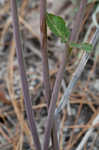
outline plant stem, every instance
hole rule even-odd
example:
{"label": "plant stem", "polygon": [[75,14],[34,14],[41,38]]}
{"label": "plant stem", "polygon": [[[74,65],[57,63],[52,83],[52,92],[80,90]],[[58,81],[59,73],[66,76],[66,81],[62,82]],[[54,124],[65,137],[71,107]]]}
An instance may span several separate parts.
{"label": "plant stem", "polygon": [[[42,58],[43,74],[43,80],[45,92],[45,98],[47,102],[47,103],[48,108],[50,104],[51,92],[50,82],[49,75],[49,70],[48,59],[47,44],[47,33],[46,18],[46,0],[40,0],[40,30],[41,46]],[[57,134],[56,125],[55,127],[55,122],[54,120],[53,128],[51,133],[52,141],[53,150],[59,149]]]}
{"label": "plant stem", "polygon": [[[56,102],[58,94],[59,88],[60,90],[61,81],[63,77],[64,69],[66,65],[66,61],[64,64],[64,59],[69,58],[68,56],[67,58],[68,53],[68,49],[67,47],[66,52],[64,50],[64,58],[62,60],[62,64],[64,65],[59,66],[62,68],[60,68],[58,73],[56,79],[54,87],[52,94],[51,101],[48,113],[48,117],[47,124],[45,132],[44,143],[43,150],[48,150],[49,141],[50,137],[51,130],[53,123],[54,117],[54,113],[56,105]],[[48,138],[45,138],[46,137]]]}
{"label": "plant stem", "polygon": [[[78,12],[75,18],[76,21],[74,21],[73,28],[71,36],[70,41],[77,42],[78,40],[80,29],[81,23],[82,25],[82,20],[84,16],[85,10],[88,0],[81,0],[80,7]],[[76,35],[76,36],[75,37],[75,35]]]}
{"label": "plant stem", "polygon": [[46,0],[40,0],[40,34],[41,46],[42,58],[43,74],[43,80],[45,92],[44,95],[45,93],[45,98],[47,101],[48,106],[50,103],[51,91],[49,77],[49,70],[48,59],[47,44],[47,33],[46,18]]}
{"label": "plant stem", "polygon": [[41,147],[37,131],[34,119],[34,114],[32,109],[32,105],[29,93],[28,83],[27,82],[25,69],[23,56],[21,42],[20,36],[19,25],[18,20],[17,9],[17,5],[16,0],[11,0],[11,5],[12,17],[13,27],[14,35],[16,46],[16,51],[18,59],[19,68],[21,79],[22,88],[24,97],[25,106],[28,120],[30,129],[34,140],[34,145],[35,143],[36,150],[41,150]]}
{"label": "plant stem", "polygon": [[[61,81],[62,81],[65,68],[66,65],[69,59],[69,53],[68,51],[69,47],[67,43],[66,48],[64,51],[62,59],[62,62],[60,66],[59,71],[57,74],[55,83],[51,98],[51,101],[48,113],[48,118],[46,127],[45,132],[45,134],[43,146],[43,150],[48,150],[48,147],[50,139],[51,130],[53,123],[54,118],[54,114],[56,106],[56,103],[59,91],[61,85]],[[82,22],[83,17],[79,17],[79,15],[77,15],[76,20],[75,18],[75,23],[72,31],[70,40],[73,41],[77,41],[79,34],[80,25],[78,24],[81,22]],[[87,0],[82,0],[80,4],[80,8],[84,8],[83,9],[79,9],[78,14],[81,14],[82,13],[83,15],[85,7],[87,3]],[[79,19],[81,19],[80,22],[79,21]],[[73,36],[74,34],[75,32],[75,36]]]}

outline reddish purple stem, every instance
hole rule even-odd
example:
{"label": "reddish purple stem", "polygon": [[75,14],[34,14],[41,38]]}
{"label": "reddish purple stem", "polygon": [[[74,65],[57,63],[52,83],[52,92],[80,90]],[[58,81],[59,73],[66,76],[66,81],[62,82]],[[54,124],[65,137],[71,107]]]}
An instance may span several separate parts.
{"label": "reddish purple stem", "polygon": [[27,82],[25,69],[23,56],[21,42],[20,36],[19,25],[18,21],[17,8],[16,0],[11,0],[11,7],[12,15],[13,29],[14,35],[16,46],[16,51],[18,59],[19,68],[21,79],[22,88],[24,97],[25,106],[28,120],[30,129],[33,137],[36,150],[41,150],[41,147],[37,131],[34,118],[34,114],[32,108],[31,100],[30,98],[28,84]]}

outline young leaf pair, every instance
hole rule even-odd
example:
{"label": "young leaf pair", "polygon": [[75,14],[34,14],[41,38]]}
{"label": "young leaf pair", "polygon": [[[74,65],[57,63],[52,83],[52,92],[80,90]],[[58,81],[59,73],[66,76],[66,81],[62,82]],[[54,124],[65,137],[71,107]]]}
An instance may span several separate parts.
{"label": "young leaf pair", "polygon": [[62,17],[54,15],[55,14],[47,13],[46,16],[46,20],[47,24],[51,31],[52,32],[58,37],[62,40],[61,41],[65,43],[66,42],[68,42],[70,47],[70,49],[76,48],[81,49],[87,52],[91,52],[92,48],[92,45],[88,43],[78,43],[80,44],[76,43],[73,43],[69,42],[70,35],[70,31],[68,27],[67,27],[65,22]]}

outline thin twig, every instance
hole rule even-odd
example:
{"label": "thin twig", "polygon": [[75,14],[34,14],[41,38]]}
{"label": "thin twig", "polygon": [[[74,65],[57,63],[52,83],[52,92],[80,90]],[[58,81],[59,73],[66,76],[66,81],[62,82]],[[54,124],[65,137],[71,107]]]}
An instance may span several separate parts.
{"label": "thin twig", "polygon": [[[90,53],[84,52],[84,53],[80,62],[75,72],[74,73],[72,78],[63,96],[60,102],[58,107],[55,112],[56,117],[57,116],[59,112],[63,109],[68,102],[69,101],[69,97],[71,93],[79,78],[84,69],[85,66],[90,56]],[[93,45],[93,50],[95,48],[96,44],[99,39],[99,29],[97,29],[90,43]]]}
{"label": "thin twig", "polygon": [[18,20],[17,9],[17,5],[16,0],[11,0],[11,7],[12,15],[13,27],[14,35],[16,46],[17,57],[18,57],[19,68],[21,79],[22,87],[24,98],[25,105],[27,114],[27,117],[29,122],[29,126],[34,140],[34,145],[35,143],[36,150],[41,150],[41,147],[37,131],[34,118],[34,114],[32,108],[31,100],[30,98],[28,84],[27,82],[25,69],[23,56],[21,42],[20,36],[19,25]]}
{"label": "thin twig", "polygon": [[[67,43],[66,48],[64,51],[62,59],[62,62],[60,66],[59,71],[57,74],[55,83],[51,98],[50,106],[49,108],[48,115],[47,126],[46,124],[45,134],[43,146],[43,150],[48,150],[49,143],[50,139],[51,130],[53,123],[54,118],[54,114],[56,106],[56,103],[59,91],[61,85],[61,81],[62,81],[65,68],[66,65],[69,59],[69,54],[68,49],[69,47]],[[78,15],[78,17],[76,17],[75,22],[78,22],[76,23],[78,24],[74,23],[77,25],[74,25],[74,27],[72,31],[71,38],[74,41],[76,41],[78,38],[79,33],[78,32],[80,28],[80,27],[79,23],[82,22],[83,17],[84,13],[84,10],[86,6],[87,2],[87,0],[82,0],[81,3],[80,8],[78,12],[78,14],[82,14],[81,13],[83,14],[82,17]],[[72,35],[75,33],[75,36]]]}
{"label": "thin twig", "polygon": [[[48,58],[47,45],[47,34],[46,19],[46,0],[40,0],[40,30],[41,46],[42,58],[43,74],[43,80],[45,92],[45,98],[47,102],[47,105],[49,108],[51,96],[51,89],[50,85],[49,72]],[[59,150],[58,138],[57,137],[57,132],[55,122],[54,120],[52,131],[51,134],[52,142],[53,150],[57,150],[55,149]]]}
{"label": "thin twig", "polygon": [[82,150],[82,149],[84,145],[87,141],[88,139],[91,135],[94,129],[94,127],[93,126],[97,123],[99,122],[99,113],[94,120],[92,124],[92,127],[90,128],[89,129],[81,141],[76,150]]}

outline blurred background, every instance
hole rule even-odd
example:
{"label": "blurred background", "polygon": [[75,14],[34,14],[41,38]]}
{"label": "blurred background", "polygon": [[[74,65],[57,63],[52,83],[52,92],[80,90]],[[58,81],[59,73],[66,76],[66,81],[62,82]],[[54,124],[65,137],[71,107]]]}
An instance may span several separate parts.
{"label": "blurred background", "polygon": [[[35,149],[34,145],[32,141],[32,137],[27,124],[27,117],[25,112],[22,92],[19,72],[18,65],[15,48],[15,42],[13,36],[12,20],[11,15],[10,0],[0,0],[0,150],[33,150]],[[96,116],[99,112],[98,105],[99,107],[99,46],[98,42],[95,50],[91,54],[90,58],[79,80],[70,97],[71,110],[72,114],[69,117],[66,107],[60,114],[61,123],[60,126],[60,150],[75,150],[77,146],[80,142]],[[40,0],[17,0],[20,29],[24,57],[26,70],[30,93],[36,120],[38,132],[40,137],[41,144],[43,143],[43,139],[45,127],[47,116],[47,112],[46,105],[43,92],[42,69],[42,58],[40,48],[40,7]],[[96,30],[99,26],[99,0],[88,0],[82,25],[80,31],[79,42],[89,42]],[[80,0],[47,0],[47,11],[63,17],[71,31],[72,29],[72,24],[74,20],[80,4]],[[52,89],[54,84],[56,75],[61,62],[61,58],[65,45],[48,29],[47,35],[48,39],[48,50],[50,73],[50,81]],[[57,103],[57,106],[74,72],[78,65],[82,55],[84,51],[79,51],[75,49],[72,54],[65,71]],[[83,150],[99,150],[99,129],[97,124],[92,134],[86,143]]]}

